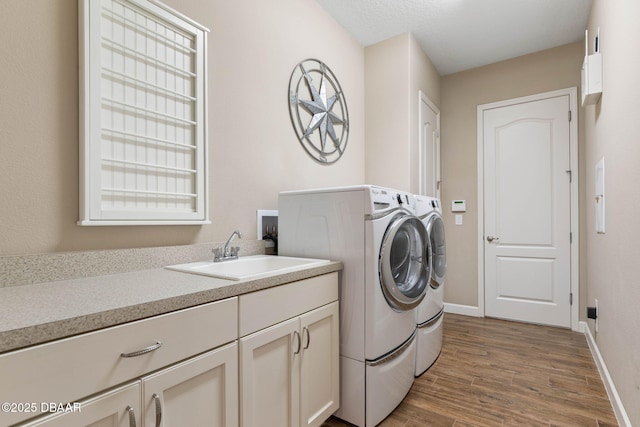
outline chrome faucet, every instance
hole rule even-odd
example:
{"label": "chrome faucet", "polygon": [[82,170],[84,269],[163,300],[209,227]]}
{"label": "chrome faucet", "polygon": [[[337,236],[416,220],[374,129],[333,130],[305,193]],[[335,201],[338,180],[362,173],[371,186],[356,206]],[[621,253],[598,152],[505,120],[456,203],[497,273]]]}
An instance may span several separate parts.
{"label": "chrome faucet", "polygon": [[231,242],[236,235],[240,238],[242,238],[241,232],[235,229],[225,244],[221,255],[219,247],[211,251],[214,253],[214,262],[226,261],[227,260],[237,259],[240,247],[230,247]]}
{"label": "chrome faucet", "polygon": [[240,231],[236,230],[235,229],[227,241],[224,247],[223,255],[224,257],[233,256],[232,252],[236,252],[235,255],[237,256],[238,247],[235,247],[235,251],[234,250],[234,248],[229,248],[229,246],[231,242],[237,234],[238,238],[242,238],[242,235]]}

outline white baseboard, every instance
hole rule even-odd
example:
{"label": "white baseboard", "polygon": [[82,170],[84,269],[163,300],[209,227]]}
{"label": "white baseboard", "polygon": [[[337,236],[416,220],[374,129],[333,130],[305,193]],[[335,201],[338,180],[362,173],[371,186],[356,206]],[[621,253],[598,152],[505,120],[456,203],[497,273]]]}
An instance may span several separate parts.
{"label": "white baseboard", "polygon": [[450,313],[463,315],[475,317],[483,317],[478,307],[474,306],[460,305],[458,304],[444,303],[444,309],[445,313]]}
{"label": "white baseboard", "polygon": [[583,321],[580,322],[589,347],[603,382],[618,423],[622,427],[631,427],[631,423],[626,412],[604,361],[600,353],[596,342],[587,323]]}

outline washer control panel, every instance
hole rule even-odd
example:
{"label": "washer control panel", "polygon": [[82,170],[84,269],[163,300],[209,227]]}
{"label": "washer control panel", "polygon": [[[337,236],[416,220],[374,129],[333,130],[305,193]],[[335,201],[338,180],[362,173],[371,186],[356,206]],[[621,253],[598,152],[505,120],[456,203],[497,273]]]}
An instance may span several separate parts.
{"label": "washer control panel", "polygon": [[386,210],[386,209],[403,207],[402,208],[413,210],[413,203],[414,199],[412,194],[396,190],[393,190],[380,187],[372,187],[370,192],[372,205],[374,211]]}

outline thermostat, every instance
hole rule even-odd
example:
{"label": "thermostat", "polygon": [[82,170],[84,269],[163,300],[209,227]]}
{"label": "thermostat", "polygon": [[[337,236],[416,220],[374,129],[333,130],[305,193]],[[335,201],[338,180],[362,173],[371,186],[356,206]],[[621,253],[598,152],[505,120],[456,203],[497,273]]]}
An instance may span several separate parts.
{"label": "thermostat", "polygon": [[453,212],[465,212],[466,210],[466,201],[464,200],[454,200],[452,201],[451,210]]}

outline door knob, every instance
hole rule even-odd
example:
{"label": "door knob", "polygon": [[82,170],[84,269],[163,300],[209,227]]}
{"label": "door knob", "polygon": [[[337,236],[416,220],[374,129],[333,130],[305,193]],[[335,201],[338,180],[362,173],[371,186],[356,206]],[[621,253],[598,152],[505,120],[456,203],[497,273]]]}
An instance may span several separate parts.
{"label": "door knob", "polygon": [[491,243],[492,242],[495,240],[499,240],[499,238],[498,237],[488,236],[486,237],[487,241]]}

